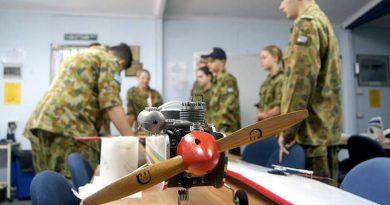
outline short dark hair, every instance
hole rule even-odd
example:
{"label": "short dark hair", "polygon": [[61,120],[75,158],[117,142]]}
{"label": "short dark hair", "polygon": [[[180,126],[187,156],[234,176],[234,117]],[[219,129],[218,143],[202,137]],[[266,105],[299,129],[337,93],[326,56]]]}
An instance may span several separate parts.
{"label": "short dark hair", "polygon": [[213,79],[213,73],[209,70],[208,66],[203,66],[197,69],[197,70],[202,72],[207,76],[211,76],[211,82]]}
{"label": "short dark hair", "polygon": [[103,45],[102,44],[98,42],[94,42],[90,44],[89,43],[88,47],[99,46]]}
{"label": "short dark hair", "polygon": [[133,58],[132,55],[131,49],[130,48],[127,44],[123,43],[120,44],[115,46],[113,46],[108,48],[109,51],[113,52],[114,55],[119,58],[126,61],[124,69],[126,69],[125,70],[131,67]]}

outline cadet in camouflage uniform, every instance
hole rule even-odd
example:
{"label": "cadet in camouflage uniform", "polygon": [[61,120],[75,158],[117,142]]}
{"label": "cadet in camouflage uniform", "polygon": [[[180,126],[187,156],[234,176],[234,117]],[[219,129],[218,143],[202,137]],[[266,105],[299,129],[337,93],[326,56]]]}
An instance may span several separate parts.
{"label": "cadet in camouflage uniform", "polygon": [[[326,16],[313,0],[283,0],[280,7],[289,19],[294,20],[291,36],[288,48],[285,54],[285,80],[281,108],[282,114],[306,108],[309,112],[309,117],[298,125],[282,133],[279,139],[279,144],[281,148],[280,158],[295,141],[303,146],[305,150],[307,159],[307,169],[313,170],[315,175],[331,178],[337,180],[338,161],[337,158],[337,145],[339,144],[341,135],[341,110],[340,87],[340,68],[338,43],[331,24]],[[333,181],[333,185],[337,181]]]}
{"label": "cadet in camouflage uniform", "polygon": [[279,68],[279,64],[281,64],[282,58],[282,52],[279,47],[274,45],[270,45],[262,49],[260,55],[261,65],[263,69],[269,72],[266,80],[261,85],[259,94],[260,98],[258,105],[257,120],[260,121],[270,117],[275,116],[280,114],[280,106],[282,94],[282,88],[284,75],[283,74],[282,68]]}
{"label": "cadet in camouflage uniform", "polygon": [[60,68],[49,89],[40,101],[27,123],[23,134],[31,141],[33,155],[34,167],[37,172],[45,170],[52,170],[60,173],[68,177],[70,176],[66,161],[68,155],[73,152],[79,152],[90,161],[93,166],[97,165],[99,147],[97,142],[75,140],[75,137],[80,137],[97,136],[100,128],[104,125],[106,114],[112,120],[122,135],[132,135],[130,127],[127,123],[119,94],[120,90],[120,72],[125,68],[130,67],[132,59],[131,51],[126,44],[122,44],[107,49],[104,47],[92,47],[76,54],[66,59],[60,66]]}
{"label": "cadet in camouflage uniform", "polygon": [[[197,79],[193,84],[191,90],[191,96],[200,95],[202,95],[203,91],[203,88],[199,83]],[[195,71],[198,72],[199,72],[199,70]]]}
{"label": "cadet in camouflage uniform", "polygon": [[[220,48],[213,48],[209,54],[203,57],[208,57],[208,65],[209,69],[213,72],[214,76],[212,85],[210,102],[209,103],[210,109],[208,114],[210,115],[211,123],[216,127],[217,131],[222,132],[228,134],[238,130],[241,126],[240,119],[239,91],[236,78],[225,69],[226,59],[226,55],[224,51]],[[240,153],[239,148],[238,148],[231,151],[235,154],[239,155]]]}
{"label": "cadet in camouflage uniform", "polygon": [[138,86],[130,88],[127,92],[127,118],[129,123],[132,128],[135,120],[135,133],[138,135],[145,134],[140,128],[136,121],[138,114],[142,111],[147,107],[158,107],[163,104],[161,95],[156,90],[149,88],[149,84],[151,76],[148,70],[143,69],[137,72],[136,77],[137,75]]}
{"label": "cadet in camouflage uniform", "polygon": [[211,123],[210,107],[209,104],[211,96],[211,88],[213,76],[212,71],[211,73],[209,69],[207,66],[203,66],[199,68],[198,68],[196,72],[196,78],[197,78],[191,91],[191,96],[195,96],[195,99],[197,99],[196,96],[202,96],[204,101],[206,105],[205,111],[206,115],[206,121],[207,123]]}

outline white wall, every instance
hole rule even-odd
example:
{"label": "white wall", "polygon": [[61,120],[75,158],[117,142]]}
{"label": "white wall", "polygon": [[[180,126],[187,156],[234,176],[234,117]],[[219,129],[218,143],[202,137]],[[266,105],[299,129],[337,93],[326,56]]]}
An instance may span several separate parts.
{"label": "white wall", "polygon": [[[367,127],[367,123],[370,118],[376,116],[382,116],[383,123],[385,128],[390,128],[390,86],[378,87],[362,87],[357,85],[357,78],[354,78],[355,84],[362,92],[362,94],[356,97],[357,111],[364,112],[364,118],[357,120],[357,132],[366,132]],[[356,61],[356,55],[361,54],[385,55],[390,58],[390,29],[380,28],[361,27],[361,28],[356,29],[352,32],[353,38],[354,53],[353,60]],[[368,95],[370,89],[376,89],[380,90],[381,104],[381,108],[370,108],[369,103],[369,93]]]}
{"label": "white wall", "polygon": [[[164,86],[165,98],[168,100],[177,100],[188,99],[191,87],[194,80],[193,63],[193,52],[206,51],[211,47],[218,46],[224,48],[228,55],[244,55],[257,54],[265,46],[271,44],[275,44],[279,46],[284,50],[287,46],[290,34],[291,21],[257,20],[243,20],[221,19],[217,20],[201,19],[168,19],[164,21],[164,80]],[[353,61],[349,56],[352,50],[345,46],[345,41],[348,40],[348,32],[335,25],[334,29],[339,41],[341,55],[343,56],[342,63],[342,72],[343,118],[344,132],[353,133],[356,128],[356,118],[349,113],[355,113],[355,107],[350,105],[356,101],[348,95],[354,92],[355,88],[352,80],[353,76]],[[173,83],[171,79],[177,80],[174,76],[176,73],[171,72],[171,65],[178,65],[184,67],[187,72],[185,72],[183,81]],[[251,92],[257,96],[261,77],[259,77],[258,82],[253,82],[253,86],[252,90],[240,90],[240,92]]]}
{"label": "white wall", "polygon": [[[115,44],[123,41],[127,43],[141,46],[141,59],[145,67],[151,71],[152,75],[151,86],[161,91],[164,86],[164,101],[175,100],[186,100],[189,96],[189,91],[194,80],[193,53],[201,51],[206,52],[211,47],[218,46],[224,48],[228,55],[246,55],[257,54],[262,47],[271,44],[276,44],[284,49],[287,45],[291,25],[290,21],[225,19],[166,19],[162,20],[121,17],[83,17],[0,12],[0,54],[13,48],[21,48],[26,50],[27,58],[25,63],[22,83],[22,101],[20,105],[3,105],[3,90],[4,80],[0,77],[0,138],[5,137],[7,122],[11,120],[18,120],[17,139],[22,142],[23,148],[29,148],[29,143],[21,134],[28,118],[34,107],[49,85],[50,43],[63,44],[86,44],[90,42],[71,42],[63,40],[63,33],[98,33],[99,42],[106,44]],[[386,30],[365,28],[350,32],[343,30],[338,26],[334,26],[339,41],[342,55],[343,116],[344,132],[351,133],[357,133],[355,97],[355,80],[353,72],[353,64],[355,60],[355,53],[371,53],[388,51],[390,43],[388,37],[390,32]],[[124,78],[121,95],[123,99],[127,88],[135,84],[135,78]],[[385,87],[382,95],[383,105],[388,102],[389,91]],[[258,95],[259,82],[254,82],[253,93]],[[175,74],[181,77],[175,79]]]}
{"label": "white wall", "polygon": [[[227,55],[237,55],[258,54],[261,48],[270,44],[276,44],[283,48],[287,46],[291,24],[289,21],[278,21],[268,20],[260,21],[256,20],[208,19],[166,19],[164,22],[164,79],[168,79],[164,83],[165,98],[168,100],[184,100],[188,99],[190,90],[194,80],[193,53],[201,51],[206,52],[212,47],[222,47],[227,53]],[[169,79],[176,79],[171,76],[176,74],[171,72],[173,65],[179,65],[186,68],[183,81],[179,83],[170,81]],[[254,94],[258,94],[258,84],[256,84],[254,90]]]}
{"label": "white wall", "polygon": [[[6,136],[6,128],[8,120],[17,120],[18,126],[16,133],[17,140],[21,142],[23,148],[28,149],[30,144],[22,135],[25,124],[37,103],[49,86],[50,48],[50,43],[61,44],[88,44],[91,42],[67,41],[63,40],[64,33],[93,33],[98,34],[98,42],[111,45],[123,42],[135,45],[140,45],[141,49],[141,60],[146,68],[151,71],[152,79],[151,86],[161,91],[162,87],[161,47],[162,45],[162,24],[161,20],[149,19],[143,19],[123,17],[94,17],[64,16],[40,14],[26,14],[20,13],[0,12],[0,54],[1,54],[13,48],[21,48],[26,51],[27,57],[23,69],[23,78],[20,80],[22,88],[20,105],[3,105],[4,80],[0,76],[0,139]],[[123,78],[122,89],[121,96],[125,105],[125,92],[131,86],[135,85],[135,78]],[[0,65],[0,71],[2,71],[2,65]]]}

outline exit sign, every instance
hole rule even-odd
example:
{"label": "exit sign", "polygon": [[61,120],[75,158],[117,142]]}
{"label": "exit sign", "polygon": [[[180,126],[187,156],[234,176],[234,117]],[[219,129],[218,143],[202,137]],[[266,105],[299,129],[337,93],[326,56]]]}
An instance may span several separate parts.
{"label": "exit sign", "polygon": [[68,33],[64,34],[64,36],[65,41],[66,40],[79,41],[97,41],[98,39],[98,35],[96,34],[83,34],[71,33]]}

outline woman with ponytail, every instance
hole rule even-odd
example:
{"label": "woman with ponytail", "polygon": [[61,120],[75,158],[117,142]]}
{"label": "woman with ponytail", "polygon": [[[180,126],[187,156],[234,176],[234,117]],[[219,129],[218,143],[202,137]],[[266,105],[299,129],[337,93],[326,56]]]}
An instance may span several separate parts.
{"label": "woman with ponytail", "polygon": [[257,116],[257,121],[260,121],[270,117],[275,116],[280,114],[280,106],[282,94],[283,74],[283,62],[282,60],[283,56],[282,52],[280,48],[274,45],[270,45],[262,49],[260,53],[260,61],[261,67],[269,73],[268,77],[261,85],[259,94],[260,96],[260,101],[257,105],[258,108],[256,118]]}

